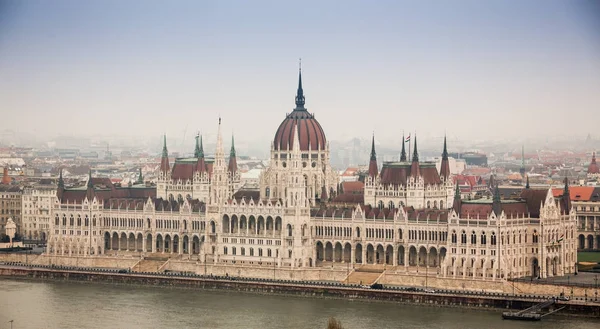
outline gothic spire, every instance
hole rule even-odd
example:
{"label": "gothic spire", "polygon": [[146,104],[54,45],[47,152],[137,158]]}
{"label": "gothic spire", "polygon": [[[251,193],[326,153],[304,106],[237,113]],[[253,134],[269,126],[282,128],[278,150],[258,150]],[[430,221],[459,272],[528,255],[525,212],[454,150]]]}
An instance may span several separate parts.
{"label": "gothic spire", "polygon": [[406,143],[404,134],[403,132],[402,139],[402,148],[401,152],[400,161],[403,162],[407,161],[407,157],[405,147],[405,143]]}
{"label": "gothic spire", "polygon": [[459,216],[460,216],[462,200],[461,199],[461,193],[458,180],[456,182],[456,186],[453,203],[453,207],[452,207],[457,214]]}
{"label": "gothic spire", "polygon": [[300,60],[299,72],[299,76],[297,94],[295,100],[296,106],[296,110],[305,110],[304,106],[305,104],[305,98],[303,92],[302,84],[301,69],[301,62]]}
{"label": "gothic spire", "polygon": [[236,155],[236,153],[234,143],[234,136],[232,135],[231,147],[230,152],[230,157],[235,157]]}
{"label": "gothic spire", "polygon": [[445,134],[444,139],[443,149],[442,158],[444,160],[448,160],[447,143],[446,139],[446,135]]}
{"label": "gothic spire", "polygon": [[529,175],[527,175],[526,178],[526,184],[525,188],[528,189],[530,188],[529,177]]}
{"label": "gothic spire", "polygon": [[419,160],[418,156],[417,143],[417,137],[415,133],[414,146],[412,161],[414,162],[418,162]]}
{"label": "gothic spire", "polygon": [[369,164],[369,176],[375,178],[378,174],[378,168],[376,155],[375,148],[374,135],[373,133],[372,142],[372,146]]}
{"label": "gothic spire", "polygon": [[162,153],[162,157],[168,157],[168,153],[166,139],[166,134],[164,135],[163,148]]}
{"label": "gothic spire", "polygon": [[373,133],[372,140],[372,146],[370,156],[370,160],[376,160],[375,144],[374,139],[374,135]]}
{"label": "gothic spire", "polygon": [[169,163],[168,152],[166,144],[166,133],[164,136],[163,148],[161,161],[161,165],[160,170],[166,174],[167,173],[168,173],[170,168]]}
{"label": "gothic spire", "polygon": [[569,214],[571,206],[570,194],[569,190],[568,179],[569,178],[565,177],[564,182],[565,183],[562,198],[563,209],[565,214]]}
{"label": "gothic spire", "polygon": [[442,159],[440,169],[440,176],[444,177],[446,180],[450,175],[450,169],[448,155],[447,149],[446,136],[444,136],[444,142],[442,155]]}

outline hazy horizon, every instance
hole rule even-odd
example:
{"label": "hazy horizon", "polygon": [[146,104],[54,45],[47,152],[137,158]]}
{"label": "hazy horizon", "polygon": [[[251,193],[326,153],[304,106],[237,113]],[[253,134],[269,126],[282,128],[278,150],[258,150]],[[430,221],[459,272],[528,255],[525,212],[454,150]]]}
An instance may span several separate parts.
{"label": "hazy horizon", "polygon": [[233,132],[237,143],[250,143],[268,151],[269,143],[284,116],[293,109],[297,83],[298,57],[302,58],[303,81],[307,107],[321,123],[329,140],[370,137],[374,130],[379,140],[400,140],[402,131],[438,139],[445,134],[455,139],[537,138],[560,135],[583,136],[597,132],[597,122],[588,118],[600,111],[600,4],[590,1],[539,1],[381,2],[373,3],[353,1],[343,3],[306,1],[289,3],[270,2],[106,1],[0,1],[0,104],[6,129],[35,136],[127,136],[157,140],[165,133],[175,140],[188,139],[191,144],[197,131],[214,136],[219,115],[223,120],[223,134],[228,146]]}

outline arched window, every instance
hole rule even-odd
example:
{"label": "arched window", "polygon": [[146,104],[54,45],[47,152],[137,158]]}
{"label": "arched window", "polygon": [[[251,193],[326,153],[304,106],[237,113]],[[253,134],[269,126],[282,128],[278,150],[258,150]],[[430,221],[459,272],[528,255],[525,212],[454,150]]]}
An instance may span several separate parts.
{"label": "arched window", "polygon": [[225,247],[223,248],[224,252],[223,251],[224,255],[227,255],[228,252],[227,247]]}
{"label": "arched window", "polygon": [[395,207],[395,205],[393,201],[389,201],[388,206],[389,209],[394,209]]}
{"label": "arched window", "polygon": [[58,215],[56,215],[55,218],[55,224],[57,227],[60,223],[60,219]]}
{"label": "arched window", "polygon": [[533,243],[538,243],[538,238],[539,238],[537,230],[534,230],[532,238],[533,239]]}
{"label": "arched window", "polygon": [[496,236],[495,232],[492,232],[491,237],[491,243],[492,245],[496,245]]}
{"label": "arched window", "polygon": [[265,195],[267,199],[268,198],[270,197],[270,189],[268,186],[265,191]]}
{"label": "arched window", "polygon": [[457,243],[457,236],[456,231],[453,230],[451,235],[451,239],[452,243]]}
{"label": "arched window", "polygon": [[250,256],[254,256],[254,249],[252,248],[250,248]]}
{"label": "arched window", "polygon": [[244,256],[245,256],[245,249],[243,246],[241,249],[241,255]]}
{"label": "arched window", "polygon": [[81,226],[82,222],[81,220],[81,216],[79,214],[77,217],[77,226]]}
{"label": "arched window", "polygon": [[461,234],[461,242],[462,244],[466,244],[467,243],[467,239],[466,232],[463,230]]}
{"label": "arched window", "polygon": [[287,224],[288,237],[291,237],[292,235],[292,226],[289,224]]}
{"label": "arched window", "polygon": [[74,226],[74,218],[72,214],[70,217],[69,224],[70,226]]}
{"label": "arched window", "polygon": [[483,232],[481,234],[481,239],[480,243],[483,245],[487,244],[486,243],[486,234],[487,233]]}
{"label": "arched window", "polygon": [[84,224],[86,227],[89,226],[89,217],[86,215],[85,217]]}
{"label": "arched window", "polygon": [[473,231],[471,237],[471,244],[476,244],[477,242],[476,235],[475,231]]}
{"label": "arched window", "polygon": [[380,200],[378,203],[378,207],[381,211],[384,207],[384,202]]}
{"label": "arched window", "polygon": [[431,204],[430,201],[427,201],[427,208],[431,208]]}
{"label": "arched window", "polygon": [[356,237],[359,238],[361,237],[361,231],[359,227],[356,227]]}

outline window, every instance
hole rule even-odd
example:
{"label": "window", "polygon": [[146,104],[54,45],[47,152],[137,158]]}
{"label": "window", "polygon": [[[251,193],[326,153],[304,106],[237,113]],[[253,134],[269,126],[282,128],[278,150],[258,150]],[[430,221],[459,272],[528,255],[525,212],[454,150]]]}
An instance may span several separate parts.
{"label": "window", "polygon": [[466,232],[463,230],[461,234],[461,242],[462,244],[466,244],[467,243],[467,239]]}

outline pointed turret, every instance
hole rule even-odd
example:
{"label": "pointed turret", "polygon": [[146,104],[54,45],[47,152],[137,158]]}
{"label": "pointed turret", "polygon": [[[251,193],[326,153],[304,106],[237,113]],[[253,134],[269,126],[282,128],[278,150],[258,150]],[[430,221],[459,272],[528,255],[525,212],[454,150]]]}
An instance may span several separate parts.
{"label": "pointed turret", "polygon": [[459,183],[460,182],[456,181],[456,186],[453,203],[453,208],[454,210],[460,218],[461,205],[462,205],[460,186],[459,188]]}
{"label": "pointed turret", "polygon": [[369,168],[369,177],[375,178],[378,174],[378,168],[375,147],[374,135],[373,134],[372,141],[372,145],[370,157]]}
{"label": "pointed turret", "polygon": [[496,216],[501,216],[500,215],[502,211],[501,197],[498,184],[495,187],[493,198],[492,208]]}
{"label": "pointed turret", "polygon": [[447,148],[446,136],[444,136],[444,142],[442,155],[442,159],[440,171],[440,176],[445,178],[447,180],[450,175],[450,171],[448,155]]}
{"label": "pointed turret", "polygon": [[305,104],[305,98],[303,92],[302,84],[301,69],[301,65],[299,68],[299,76],[297,94],[295,98],[296,109],[294,110],[306,110],[304,106]]}
{"label": "pointed turret", "polygon": [[565,177],[564,182],[564,188],[561,203],[565,214],[569,214],[570,213],[571,203],[569,188],[568,179],[569,178]]}
{"label": "pointed turret", "polygon": [[412,159],[411,168],[411,176],[415,178],[416,180],[420,175],[420,168],[418,155],[417,142],[417,137],[415,133],[414,143],[414,147]]}
{"label": "pointed turret", "polygon": [[400,159],[401,162],[406,162],[407,160],[407,156],[405,148],[405,144],[406,142],[405,137],[403,132],[402,141],[402,147]]}
{"label": "pointed turret", "polygon": [[167,148],[166,139],[166,135],[165,133],[164,138],[163,147],[161,161],[161,165],[160,170],[165,173],[166,176],[168,174],[170,169],[169,162],[168,152]]}
{"label": "pointed turret", "polygon": [[232,174],[236,172],[237,172],[237,168],[236,153],[234,143],[234,137],[232,134],[232,139],[230,153],[228,168],[228,171],[232,173]]}
{"label": "pointed turret", "polygon": [[138,178],[136,182],[138,184],[143,184],[144,182],[143,176],[142,173],[142,169],[140,166],[139,171],[139,173]]}

